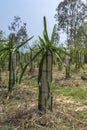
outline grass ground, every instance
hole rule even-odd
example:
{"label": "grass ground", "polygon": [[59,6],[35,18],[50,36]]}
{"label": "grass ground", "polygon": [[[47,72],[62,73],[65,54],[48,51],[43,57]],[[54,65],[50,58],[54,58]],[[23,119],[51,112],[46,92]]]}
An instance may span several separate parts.
{"label": "grass ground", "polygon": [[[72,72],[72,78],[67,80],[64,78],[65,74],[64,70],[61,72],[54,68],[53,78],[53,82],[51,88],[53,92],[53,112],[48,112],[45,114],[44,114],[39,111],[38,110],[38,85],[36,79],[36,77],[32,78],[31,78],[27,75],[24,76],[22,83],[15,88],[11,94],[8,94],[6,85],[5,85],[2,87],[0,87],[0,130],[48,130],[87,130],[87,81],[85,81],[81,80],[81,77],[82,71],[78,73]],[[6,84],[6,79],[4,79],[3,84]]]}

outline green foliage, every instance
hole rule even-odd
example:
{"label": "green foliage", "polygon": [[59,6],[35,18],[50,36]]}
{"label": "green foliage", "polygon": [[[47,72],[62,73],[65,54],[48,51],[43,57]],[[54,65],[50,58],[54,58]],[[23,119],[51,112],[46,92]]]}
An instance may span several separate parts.
{"label": "green foliage", "polygon": [[[44,57],[48,50],[53,51],[53,54],[55,51],[55,55],[58,56],[59,59],[59,53],[57,52],[57,48],[55,46],[55,38],[56,30],[56,26],[55,24],[52,32],[52,34],[51,39],[49,39],[47,31],[46,18],[44,15],[43,19],[44,23],[43,21],[44,25],[43,37],[42,39],[39,35],[38,37],[39,37],[40,44],[37,45],[37,48],[36,51],[34,47],[34,50],[32,47],[33,52],[35,50],[36,53],[33,57],[32,60],[33,60],[38,56],[41,54],[42,56],[43,54],[41,61],[43,61]],[[26,70],[27,66],[31,63],[29,63],[26,65],[25,66],[23,70],[23,73],[21,75],[20,82],[21,80],[21,79],[25,70]],[[42,62],[39,63],[41,63],[40,66],[42,65]]]}
{"label": "green foliage", "polygon": [[12,34],[11,33],[10,38],[6,43],[4,47],[0,50],[0,58],[4,59],[5,61],[4,57],[5,59],[8,55],[9,61],[9,82],[8,91],[11,91],[14,84],[14,83],[13,79],[14,81],[13,76],[13,68],[14,70],[13,65],[13,55],[15,52],[19,54],[18,52],[20,51],[18,51],[20,47],[24,46],[27,42],[31,40],[33,37],[31,37],[27,40],[22,42],[18,45],[16,47],[15,36],[16,35]]}
{"label": "green foliage", "polygon": [[21,19],[22,18],[18,16],[14,16],[13,22],[11,22],[11,23],[8,27],[8,28],[11,32],[15,34],[15,40],[16,44],[20,44],[19,43],[24,41],[28,39],[28,36],[26,27],[26,23],[22,23]]}
{"label": "green foliage", "polygon": [[71,87],[56,87],[58,86],[54,87],[56,89],[54,91],[57,93],[62,95],[65,96],[71,97],[75,99],[82,100],[87,100],[87,88],[73,87],[75,88]]}
{"label": "green foliage", "polygon": [[7,126],[7,127],[2,130],[14,130],[14,128],[9,126]]}
{"label": "green foliage", "polygon": [[8,56],[11,52],[13,56],[14,52],[17,52],[19,48],[23,46],[29,41],[33,38],[33,36],[28,39],[27,40],[22,42],[17,46],[15,48],[15,44],[16,44],[14,40],[15,36],[16,35],[12,34],[10,40],[6,41],[6,42],[2,48],[0,50],[0,58],[5,55],[6,56]]}
{"label": "green foliage", "polygon": [[87,49],[84,49],[87,40],[86,39],[86,33],[84,33],[86,29],[83,29],[83,25],[86,27],[86,24],[83,24],[84,23],[87,18],[87,4],[84,2],[80,0],[73,0],[75,1],[69,0],[63,0],[63,1],[59,3],[58,7],[56,9],[56,13],[55,17],[58,23],[58,28],[57,28],[59,31],[62,30],[66,33],[67,37],[67,48],[69,49],[70,53],[72,52],[71,60],[72,59],[74,59],[74,61],[76,64],[76,69],[80,70],[79,69],[81,66],[82,68],[82,61],[81,57],[84,52]]}
{"label": "green foliage", "polygon": [[86,122],[87,120],[87,112],[83,111],[85,112],[78,112],[77,111],[76,116],[79,120],[80,118],[81,120]]}
{"label": "green foliage", "polygon": [[58,29],[60,30],[62,29],[67,35],[68,39],[74,38],[77,33],[77,32],[79,28],[82,24],[83,22],[87,17],[87,15],[86,4],[84,3],[80,0],[73,0],[75,1],[69,0],[64,0],[61,2],[60,3],[56,9],[56,13],[55,17],[58,23]]}
{"label": "green foliage", "polygon": [[87,76],[87,72],[84,71],[81,75],[82,76]]}

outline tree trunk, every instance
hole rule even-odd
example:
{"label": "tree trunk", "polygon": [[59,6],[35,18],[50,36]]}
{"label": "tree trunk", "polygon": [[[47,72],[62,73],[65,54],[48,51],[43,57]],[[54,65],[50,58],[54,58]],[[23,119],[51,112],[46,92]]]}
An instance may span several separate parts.
{"label": "tree trunk", "polygon": [[58,61],[58,71],[62,71],[62,62],[60,61]]}
{"label": "tree trunk", "polygon": [[66,79],[69,79],[71,77],[70,74],[70,60],[69,56],[67,56],[65,57],[66,69]]}
{"label": "tree trunk", "polygon": [[13,83],[14,85],[13,80],[14,80],[13,75],[13,64],[12,53],[10,51],[9,60],[9,78],[8,91],[11,92],[13,87]]}
{"label": "tree trunk", "polygon": [[52,79],[52,54],[48,49],[48,51],[44,58],[42,67],[41,72],[42,70],[41,80],[41,84],[39,86],[39,97],[38,106],[39,110],[44,111],[42,112],[46,112],[46,110],[48,110],[52,111],[52,92],[50,91],[50,87]]}
{"label": "tree trunk", "polygon": [[84,52],[81,52],[80,55],[80,59],[82,66],[84,63]]}
{"label": "tree trunk", "polygon": [[0,81],[2,81],[2,76],[1,75],[2,69],[0,67]]}
{"label": "tree trunk", "polygon": [[16,86],[17,82],[17,56],[16,51],[13,56],[13,85]]}
{"label": "tree trunk", "polygon": [[77,50],[76,55],[76,60],[75,69],[77,73],[80,69],[80,54]]}
{"label": "tree trunk", "polygon": [[32,60],[33,55],[33,51],[31,49],[30,52],[30,70],[29,71],[32,76],[34,72],[34,62]]}

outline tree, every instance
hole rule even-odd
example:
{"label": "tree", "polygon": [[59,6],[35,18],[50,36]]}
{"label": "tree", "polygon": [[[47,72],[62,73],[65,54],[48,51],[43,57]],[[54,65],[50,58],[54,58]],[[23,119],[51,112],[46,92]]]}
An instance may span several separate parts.
{"label": "tree", "polygon": [[[56,13],[55,17],[58,23],[58,30],[62,30],[66,33],[67,37],[67,44],[68,48],[70,51],[71,53],[72,48],[78,48],[79,44],[79,42],[76,42],[76,39],[78,31],[82,24],[85,20],[87,17],[87,7],[86,3],[84,3],[80,0],[64,0],[64,1],[60,3],[56,9]],[[76,57],[75,55],[76,61],[78,64],[78,56],[79,54],[77,50],[76,53]]]}
{"label": "tree", "polygon": [[8,28],[11,32],[12,33],[16,34],[15,35],[15,40],[16,44],[18,44],[27,39],[28,37],[26,25],[28,24],[22,22],[20,17],[18,16],[14,16],[14,19],[10,26],[8,26]]}
{"label": "tree", "polygon": [[[87,55],[86,49],[87,50],[87,22],[85,22],[81,26],[78,31],[74,41],[75,44],[77,44],[76,48],[74,48],[76,53],[79,53],[75,55],[78,56],[77,58],[78,58],[79,62],[82,64],[84,63],[84,55]],[[79,65],[78,62],[76,63],[76,67],[79,67]],[[78,44],[77,43],[78,43]]]}
{"label": "tree", "polygon": [[46,110],[48,110],[52,111],[52,92],[50,86],[51,88],[52,76],[52,72],[53,56],[53,52],[56,55],[58,55],[57,49],[55,45],[56,45],[56,37],[55,39],[56,33],[56,26],[55,24],[52,32],[51,39],[48,37],[48,35],[46,22],[46,18],[45,15],[43,19],[44,25],[43,38],[42,38],[39,36],[40,43],[39,48],[39,52],[36,53],[36,56],[40,54],[42,55],[41,58],[39,66],[38,82],[39,86],[39,91],[38,106],[39,110],[46,112]]}
{"label": "tree", "polygon": [[25,41],[21,42],[19,45],[15,46],[16,42],[15,41],[15,36],[16,35],[12,34],[10,35],[10,39],[6,41],[5,46],[1,49],[0,50],[0,58],[3,58],[4,55],[5,59],[8,55],[9,62],[8,60],[9,64],[9,77],[8,90],[10,93],[12,90],[14,85],[14,81],[13,68],[14,70],[13,63],[13,57],[15,52],[19,53],[18,52],[19,48],[23,46],[24,45],[34,37],[31,37]]}
{"label": "tree", "polygon": [[70,39],[74,39],[76,34],[77,34],[77,32],[79,28],[87,17],[87,5],[80,0],[72,0],[74,1],[70,0],[64,0],[64,1],[60,3],[56,9],[56,13],[55,17],[58,23],[58,30],[62,30],[61,29],[67,34],[67,38]]}
{"label": "tree", "polygon": [[52,79],[52,68],[53,60],[53,56],[57,57],[62,63],[63,61],[63,60],[61,56],[61,53],[67,54],[69,53],[66,53],[64,49],[56,46],[56,43],[58,43],[58,39],[56,39],[56,33],[57,35],[58,38],[58,34],[55,32],[57,31],[56,29],[56,25],[54,25],[52,33],[51,38],[49,38],[47,30],[46,18],[45,15],[43,19],[44,25],[43,38],[42,38],[39,36],[40,43],[39,48],[40,49],[38,53],[36,55],[39,53],[43,54],[42,55],[42,57],[40,61],[39,70],[38,78],[39,88],[39,95],[38,106],[39,110],[47,112],[45,111],[48,110],[52,111],[52,97],[53,99],[51,87]]}
{"label": "tree", "polygon": [[[39,66],[38,77],[39,90],[38,105],[38,109],[43,112],[47,112],[45,111],[48,110],[52,111],[52,93],[51,89],[52,77],[52,69],[53,59],[53,55],[54,55],[61,61],[62,61],[61,52],[68,55],[62,47],[62,49],[57,47],[56,44],[56,40],[58,39],[55,39],[56,31],[56,25],[54,25],[51,37],[51,39],[49,38],[47,30],[46,17],[44,16],[43,20],[44,26],[43,37],[42,39],[39,35],[39,38],[40,44],[36,45],[39,47],[35,49],[34,50],[34,54],[35,54],[32,59],[33,60],[40,55],[41,55]],[[22,77],[26,69],[29,64],[28,62],[24,67],[22,73],[20,77],[20,83],[22,78]]]}
{"label": "tree", "polygon": [[[15,46],[17,46],[22,42],[28,39],[28,36],[26,27],[26,23],[22,23],[21,18],[17,16],[14,16],[14,19],[10,26],[8,26],[8,28],[11,32],[9,36],[10,39],[10,36],[13,32],[15,35]],[[13,71],[14,83],[14,85],[16,85],[17,79],[17,67],[18,69],[17,64],[17,60],[18,58],[16,53],[15,51],[13,58],[14,59],[13,62],[13,69],[14,67]],[[19,49],[22,49],[23,52],[23,47],[25,46],[23,46]]]}

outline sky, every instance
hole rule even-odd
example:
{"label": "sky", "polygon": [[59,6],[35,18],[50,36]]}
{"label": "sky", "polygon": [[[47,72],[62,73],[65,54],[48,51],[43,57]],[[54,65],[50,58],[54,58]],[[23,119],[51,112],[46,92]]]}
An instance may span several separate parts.
{"label": "sky", "polygon": [[56,22],[55,18],[54,17],[55,13],[56,15],[56,11],[57,5],[63,0],[0,0],[0,29],[4,31],[7,34],[5,35],[9,34],[8,28],[8,24],[9,26],[12,21],[13,23],[14,16],[19,16],[23,22],[27,23],[27,25],[28,35],[30,36],[34,35],[34,40],[38,40],[38,35],[40,35],[41,37],[43,30],[43,16],[46,16],[47,22],[47,26],[49,35],[49,37],[51,33],[54,25]]}
{"label": "sky", "polygon": [[[56,9],[59,3],[63,1],[61,0],[0,0],[0,29],[4,31],[7,34],[5,35],[9,34],[8,28],[8,25],[12,24],[10,23],[13,22],[14,16],[19,16],[23,22],[27,23],[27,28],[29,37],[34,35],[33,41],[36,40],[38,40],[38,35],[41,36],[42,36],[43,28],[43,16],[46,16],[47,21],[47,25],[49,36],[50,36],[54,25],[56,22],[55,18],[54,17],[55,13],[56,15]],[[60,42],[62,42],[66,39],[65,35],[61,35],[60,40]],[[86,0],[82,0],[84,1]]]}

